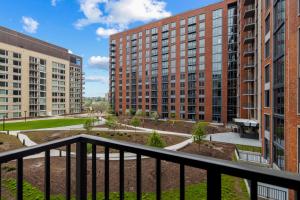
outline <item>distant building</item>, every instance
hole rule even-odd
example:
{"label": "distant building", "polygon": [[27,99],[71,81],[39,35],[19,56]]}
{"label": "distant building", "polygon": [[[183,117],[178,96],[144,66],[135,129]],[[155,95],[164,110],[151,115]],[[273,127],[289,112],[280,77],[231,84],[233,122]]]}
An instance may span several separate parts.
{"label": "distant building", "polygon": [[24,117],[26,112],[26,117],[33,117],[59,115],[78,113],[82,112],[82,95],[83,91],[82,64],[82,57],[68,53],[67,49],[45,42],[0,26],[0,117],[5,116],[9,118],[17,118]]}

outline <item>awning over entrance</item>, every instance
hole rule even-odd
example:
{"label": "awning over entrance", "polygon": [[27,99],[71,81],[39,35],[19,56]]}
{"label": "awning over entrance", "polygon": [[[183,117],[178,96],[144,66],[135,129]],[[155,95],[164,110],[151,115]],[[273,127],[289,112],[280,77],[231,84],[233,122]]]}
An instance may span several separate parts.
{"label": "awning over entrance", "polygon": [[259,129],[259,125],[258,121],[249,119],[235,118],[237,119],[233,119],[234,123],[238,126],[238,132],[240,133],[241,137],[248,138],[258,139],[259,135],[258,130]]}
{"label": "awning over entrance", "polygon": [[233,120],[235,123],[235,124],[240,125],[247,127],[258,127],[259,125],[258,121],[254,120],[247,119],[237,118]]}

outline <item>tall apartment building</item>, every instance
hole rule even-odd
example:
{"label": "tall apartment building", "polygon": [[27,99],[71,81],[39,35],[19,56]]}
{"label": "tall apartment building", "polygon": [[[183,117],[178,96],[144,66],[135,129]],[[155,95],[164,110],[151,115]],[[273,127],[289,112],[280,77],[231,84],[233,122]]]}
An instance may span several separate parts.
{"label": "tall apartment building", "polygon": [[110,102],[115,112],[122,114],[127,109],[141,109],[148,113],[156,110],[162,118],[174,115],[178,118],[222,122],[226,123],[238,118],[248,124],[254,122],[259,123],[259,133],[262,143],[264,156],[276,168],[293,172],[300,172],[300,40],[300,0],[226,0],[222,2],[174,16],[114,35],[110,36]]}
{"label": "tall apartment building", "polygon": [[0,117],[14,118],[29,117],[60,115],[78,113],[82,112],[82,93],[83,89],[82,57],[68,53],[68,50],[28,36],[0,26]]}
{"label": "tall apartment building", "polygon": [[114,35],[110,36],[110,98],[113,109],[120,114],[124,113],[126,109],[141,109],[148,113],[157,111],[162,118],[174,116],[181,119],[200,120],[222,122],[227,122],[239,117],[253,119],[258,119],[258,90],[257,77],[259,76],[257,68],[258,32],[257,26],[258,20],[258,4],[253,0],[240,1],[232,0],[227,0],[222,2],[174,16]]}

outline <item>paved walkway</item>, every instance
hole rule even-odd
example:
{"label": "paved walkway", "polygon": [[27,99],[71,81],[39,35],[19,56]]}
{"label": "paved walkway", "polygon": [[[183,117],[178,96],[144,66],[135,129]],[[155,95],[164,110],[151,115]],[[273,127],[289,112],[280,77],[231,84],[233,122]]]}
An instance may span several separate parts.
{"label": "paved walkway", "polygon": [[222,142],[225,143],[236,144],[252,146],[261,147],[261,143],[260,141],[255,139],[241,138],[239,134],[237,133],[230,132],[226,133],[222,133],[212,134],[206,136],[205,140],[210,140],[210,137],[212,141]]}

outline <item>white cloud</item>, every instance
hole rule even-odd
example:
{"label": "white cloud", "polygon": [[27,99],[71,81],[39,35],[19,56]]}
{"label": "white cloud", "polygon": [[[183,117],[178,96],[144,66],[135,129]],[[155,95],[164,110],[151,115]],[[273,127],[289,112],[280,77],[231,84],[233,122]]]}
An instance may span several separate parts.
{"label": "white cloud", "polygon": [[56,6],[57,0],[51,0],[51,4],[52,6]]}
{"label": "white cloud", "polygon": [[89,65],[92,66],[102,69],[106,69],[106,70],[108,69],[109,61],[109,57],[101,56],[91,56],[88,61]]}
{"label": "white cloud", "polygon": [[68,52],[69,54],[73,54],[73,51],[69,49]]}
{"label": "white cloud", "polygon": [[107,38],[111,35],[119,32],[123,30],[120,29],[120,30],[114,28],[110,28],[106,29],[102,27],[100,27],[96,30],[96,34],[100,37]]}
{"label": "white cloud", "polygon": [[[107,37],[107,33],[115,33],[115,31],[121,31],[128,28],[129,25],[136,22],[148,22],[152,20],[156,20],[167,17],[171,15],[171,13],[165,10],[166,6],[165,2],[161,0],[80,0],[80,10],[84,13],[85,18],[79,19],[75,24],[76,27],[80,29],[88,25],[97,23],[103,25],[97,29],[97,35]],[[103,8],[102,10],[99,8]]]}
{"label": "white cloud", "polygon": [[39,23],[37,21],[30,17],[23,16],[22,19],[23,28],[26,32],[31,33],[36,33],[37,29],[38,29]]}
{"label": "white cloud", "polygon": [[102,84],[108,84],[109,80],[107,76],[100,76],[102,75],[98,76],[93,75],[89,76],[88,76],[84,79],[88,82],[100,82]]}

